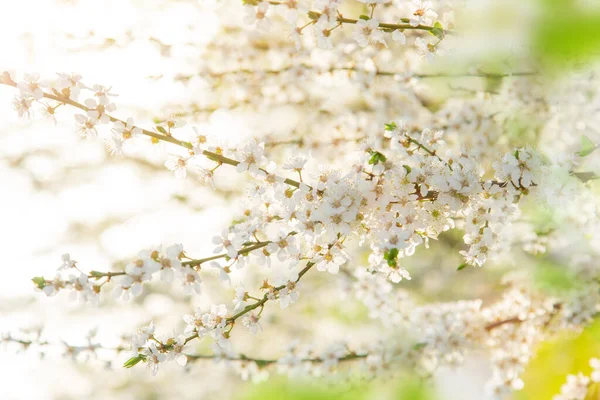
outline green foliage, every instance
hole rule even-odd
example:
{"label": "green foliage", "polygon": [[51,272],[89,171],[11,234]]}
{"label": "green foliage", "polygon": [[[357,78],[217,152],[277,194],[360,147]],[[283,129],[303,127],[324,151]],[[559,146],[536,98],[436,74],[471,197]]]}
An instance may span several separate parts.
{"label": "green foliage", "polygon": [[439,22],[435,22],[435,23],[432,30],[430,32],[431,34],[441,40],[442,39],[444,38],[445,34],[444,28],[443,28],[442,24],[438,21]]}
{"label": "green foliage", "polygon": [[527,367],[522,377],[525,383],[524,390],[515,393],[514,400],[529,400],[550,399],[560,392],[560,388],[565,381],[568,374],[575,374],[579,372],[590,375],[591,369],[589,365],[589,359],[600,355],[600,320],[597,320],[580,335],[566,332],[551,341],[545,342],[538,348],[536,354]]}
{"label": "green foliage", "polygon": [[369,160],[369,164],[373,165],[377,165],[380,162],[385,162],[387,159],[387,157],[381,153],[376,151],[371,150],[369,153],[371,156],[371,158]]}
{"label": "green foliage", "polygon": [[464,263],[460,264],[457,268],[457,271],[460,271],[468,266],[468,265],[469,264]]}
{"label": "green foliage", "polygon": [[386,260],[388,265],[392,267],[396,267],[397,265],[397,259],[399,252],[397,248],[392,248],[384,253],[384,259]]}
{"label": "green foliage", "polygon": [[43,277],[36,277],[32,278],[32,280],[36,285],[39,289],[43,289],[45,286],[46,281],[45,280]]}
{"label": "green foliage", "polygon": [[327,385],[317,380],[312,380],[303,382],[273,378],[252,388],[249,393],[237,397],[238,400],[328,400],[332,399],[341,400],[369,400],[373,399],[392,400],[434,400],[431,389],[426,384],[411,376],[399,376],[400,385],[390,381],[373,381],[367,382],[359,380],[331,385]]}
{"label": "green foliage", "polygon": [[535,279],[535,284],[543,291],[551,295],[565,293],[578,288],[580,283],[576,276],[566,266],[553,263],[547,260],[541,260],[537,264],[534,271]]}
{"label": "green foliage", "polygon": [[388,131],[392,131],[396,129],[397,127],[396,123],[392,121],[392,122],[384,124],[385,126],[385,130]]}
{"label": "green foliage", "polygon": [[420,343],[416,343],[413,347],[413,350],[419,350],[425,347],[426,345],[427,347],[427,343],[423,342],[418,342]]}
{"label": "green foliage", "polygon": [[533,41],[535,50],[541,58],[551,65],[559,66],[566,61],[571,61],[575,59],[579,61],[588,61],[600,55],[600,12],[596,9],[577,6],[572,1],[566,0],[541,0],[542,11],[535,28]]}
{"label": "green foliage", "polygon": [[125,368],[131,368],[138,364],[139,362],[144,361],[145,361],[145,356],[141,354],[136,355],[138,356],[132,357],[125,362],[123,366]]}
{"label": "green foliage", "polygon": [[571,172],[573,173],[571,174],[584,183],[589,181],[592,180],[600,179],[600,176],[592,172]]}
{"label": "green foliage", "polygon": [[597,147],[587,136],[583,135],[581,138],[581,149],[579,153],[579,157],[584,157],[590,154],[595,150],[597,149]]}

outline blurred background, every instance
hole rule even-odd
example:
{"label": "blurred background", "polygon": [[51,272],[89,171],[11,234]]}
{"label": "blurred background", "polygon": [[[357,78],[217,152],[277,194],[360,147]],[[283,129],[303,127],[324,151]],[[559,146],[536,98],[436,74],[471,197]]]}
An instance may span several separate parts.
{"label": "blurred background", "polygon": [[[144,128],[175,114],[187,122],[180,137],[193,136],[195,128],[232,144],[250,136],[267,142],[268,157],[278,162],[299,151],[314,157],[308,167],[315,172],[318,163],[345,165],[358,141],[381,133],[385,122],[402,119],[416,128],[444,129],[449,148],[466,147],[486,158],[525,144],[535,145],[552,159],[567,163],[580,148],[582,134],[599,143],[600,81],[595,59],[600,45],[600,8],[597,1],[433,1],[433,9],[463,35],[450,41],[447,55],[424,61],[413,41],[423,33],[409,33],[406,47],[388,40],[389,48],[356,46],[347,27],[332,33],[334,50],[320,50],[308,31],[301,49],[297,51],[280,14],[273,12],[271,31],[265,32],[243,22],[245,12],[240,1],[167,0],[0,0],[0,70],[19,74],[33,72],[52,80],[57,72],[79,72],[87,85],[100,84],[114,88],[117,118],[134,117]],[[83,345],[92,330],[96,341],[110,347],[152,319],[161,327],[182,328],[181,316],[197,306],[232,298],[209,276],[203,296],[188,298],[163,283],[155,283],[133,302],[123,303],[104,297],[100,307],[70,303],[65,296],[49,298],[33,291],[32,276],[53,276],[63,253],[69,253],[85,270],[119,269],[143,247],[181,242],[188,253],[201,258],[212,253],[211,237],[234,220],[241,207],[246,185],[243,176],[221,168],[217,174],[217,189],[206,188],[195,179],[177,180],[162,164],[175,149],[142,143],[127,150],[124,157],[111,156],[101,141],[83,140],[74,133],[72,110],[61,110],[56,122],[38,116],[30,120],[19,119],[11,104],[16,90],[0,85],[0,239],[2,254],[0,289],[0,334],[34,335],[39,331],[47,342]],[[483,386],[492,372],[483,358],[474,353],[461,366],[440,368],[432,380],[422,380],[408,370],[399,377],[364,381],[347,376],[302,381],[273,376],[264,383],[246,383],[221,364],[205,361],[185,369],[169,364],[154,377],[143,368],[121,369],[129,354],[98,354],[98,360],[71,359],[60,345],[27,349],[5,344],[0,357],[0,398],[5,399],[331,399],[487,399]],[[540,290],[560,291],[572,283],[570,266],[590,262],[600,249],[597,220],[590,220],[584,210],[589,201],[558,197],[555,209],[539,209],[535,203],[523,205],[533,219],[513,234],[522,251],[503,254],[483,269],[469,269],[457,274],[462,234],[453,231],[406,261],[413,279],[401,287],[423,303],[482,298],[485,304],[500,298],[503,276],[517,267],[529,271]],[[305,290],[291,320],[283,310],[269,309],[259,344],[249,335],[239,338],[239,346],[266,357],[280,355],[292,338],[339,337],[351,340],[371,340],[382,327],[371,324],[365,307],[356,300],[341,302],[339,294],[345,282],[328,282],[329,276],[317,275],[308,280]],[[594,324],[581,335],[563,334],[542,346],[525,373],[525,388],[514,399],[546,399],[558,392],[566,374],[589,370],[587,359],[600,354],[600,325]],[[393,20],[404,14],[407,2],[393,1],[379,8],[380,20]],[[600,158],[591,155],[575,168],[600,173]],[[347,16],[364,14],[365,5],[349,0],[342,8]],[[478,77],[482,72],[515,76]],[[597,195],[597,184],[589,181],[590,190]],[[240,275],[238,281],[256,277]]]}

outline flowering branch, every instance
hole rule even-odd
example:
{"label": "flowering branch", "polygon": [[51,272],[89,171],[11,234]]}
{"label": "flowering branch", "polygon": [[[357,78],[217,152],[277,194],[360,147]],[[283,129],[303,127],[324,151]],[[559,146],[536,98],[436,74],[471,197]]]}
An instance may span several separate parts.
{"label": "flowering branch", "polygon": [[[36,76],[27,76],[18,83],[5,73],[1,83],[20,89],[14,106],[21,115],[28,115],[31,102],[45,98],[83,110],[86,115],[76,114],[79,130],[95,131],[95,124],[113,123],[118,138],[125,140],[138,133],[185,148],[192,157],[197,154],[218,164],[207,175],[223,164],[235,166],[238,172],[248,171],[258,179],[248,190],[249,201],[241,216],[220,234],[213,237],[214,256],[196,259],[188,258],[180,244],[143,250],[120,272],[80,271],[75,261],[65,254],[60,270],[80,273],[65,279],[60,276],[53,280],[36,277],[33,283],[50,296],[67,286],[78,299],[96,301],[103,285],[114,280],[113,295],[124,299],[140,294],[144,283],[150,281],[159,271],[163,280],[172,281],[176,272],[187,294],[201,291],[198,269],[206,263],[217,271],[221,280],[228,283],[232,265],[242,269],[250,261],[270,267],[273,258],[288,268],[277,269],[282,277],[263,282],[261,295],[251,296],[241,284],[236,288],[232,308],[225,304],[214,304],[182,317],[186,324],[184,331],[165,338],[155,335],[154,323],[142,328],[131,339],[132,356],[124,365],[129,368],[143,361],[155,374],[159,364],[167,361],[216,358],[256,367],[286,363],[282,360],[251,358],[234,352],[230,340],[234,326],[240,322],[252,335],[263,329],[259,322],[267,302],[278,303],[282,309],[297,301],[301,279],[312,269],[333,274],[351,266],[356,279],[351,290],[369,309],[369,317],[379,317],[387,324],[406,323],[421,341],[407,351],[419,351],[435,360],[432,369],[441,363],[459,361],[471,347],[489,349],[495,358],[501,337],[508,332],[529,350],[544,333],[558,307],[548,308],[550,303],[517,291],[510,293],[497,304],[482,310],[480,301],[418,306],[392,288],[392,284],[412,278],[404,266],[404,258],[414,255],[417,247],[439,238],[442,233],[459,225],[467,248],[461,252],[465,265],[480,266],[513,243],[506,239],[517,216],[521,197],[545,187],[545,179],[556,170],[533,148],[519,148],[498,156],[493,163],[461,150],[449,151],[440,158],[444,137],[441,131],[407,129],[401,122],[385,124],[383,135],[367,138],[358,151],[339,168],[320,166],[317,172],[306,172],[307,157],[296,154],[285,160],[282,169],[298,173],[298,180],[285,179],[275,174],[277,165],[264,157],[265,144],[250,140],[231,149],[198,133],[197,143],[177,140],[170,132],[179,126],[173,120],[157,125],[157,132],[148,131],[109,115],[117,108],[108,100],[109,89],[94,86],[94,98],[81,103],[72,92],[84,87],[76,77],[62,78],[53,86],[44,86]],[[294,363],[318,364],[328,369],[341,361],[361,359],[376,369],[386,368],[392,356],[400,358],[401,348],[387,344],[376,351],[352,351],[342,346],[334,347],[326,356],[295,355]],[[519,386],[518,377],[526,357],[522,357],[512,371],[502,371],[503,359],[494,359],[501,380],[495,387]],[[590,308],[566,304],[555,324],[585,319]],[[214,341],[214,354],[189,355],[184,347],[206,336]],[[180,157],[167,165],[179,177],[184,178],[187,158]],[[349,251],[362,252],[366,246],[369,253],[366,266],[354,265]]]}
{"label": "flowering branch", "polygon": [[[381,22],[382,23],[378,23],[378,28],[384,30],[388,31],[401,30],[420,30],[430,32],[434,31],[436,29],[440,29],[433,26],[418,24],[417,25],[409,24],[410,20],[409,18],[401,18],[400,20],[405,23],[398,24]],[[345,18],[339,13],[335,20],[341,24],[356,24],[362,19],[357,19]],[[313,11],[308,11],[308,17],[312,20],[319,20],[323,14],[319,12]],[[454,34],[454,32],[450,30],[441,30],[442,35],[450,34]]]}
{"label": "flowering branch", "polygon": [[[193,152],[194,147],[192,143],[185,141],[179,140],[170,135],[162,134],[144,129],[133,125],[130,129],[139,129],[141,133],[156,140],[164,141],[184,148]],[[57,101],[71,106],[87,112],[94,111],[86,106],[61,95],[56,90],[54,94],[42,92],[42,97]],[[225,164],[233,166],[238,166],[240,162],[211,151],[206,150],[202,150],[202,155],[211,160],[216,162],[220,165]],[[17,88],[17,83],[13,81],[8,72],[4,72],[0,79],[0,83]],[[298,188],[300,187],[300,182],[287,178],[282,181],[291,186]],[[105,114],[110,121],[117,122],[127,126],[126,122],[112,116]]]}
{"label": "flowering branch", "polygon": [[[527,77],[537,75],[536,71],[519,71],[503,73],[497,72],[450,72],[428,73],[410,73],[381,70],[377,68],[373,69],[361,69],[354,66],[338,66],[320,67],[305,63],[293,64],[276,69],[252,69],[244,68],[217,72],[209,70],[203,70],[196,75],[202,77],[220,78],[230,75],[277,75],[292,71],[293,72],[300,69],[312,69],[317,70],[317,73],[332,73],[338,71],[345,71],[357,73],[372,74],[376,76],[394,77],[415,78],[427,79],[456,77],[489,78]],[[175,80],[187,81],[195,75],[176,75]]]}

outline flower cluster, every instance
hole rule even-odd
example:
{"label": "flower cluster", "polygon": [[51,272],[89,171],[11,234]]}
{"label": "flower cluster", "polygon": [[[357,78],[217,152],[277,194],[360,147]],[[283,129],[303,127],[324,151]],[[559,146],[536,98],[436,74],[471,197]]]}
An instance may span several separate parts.
{"label": "flower cluster", "polygon": [[580,372],[576,375],[571,374],[567,376],[566,382],[562,385],[560,394],[554,395],[553,400],[584,400],[587,398],[590,386],[600,382],[600,360],[596,358],[591,358],[589,364],[593,370],[590,376],[587,376]]}
{"label": "flower cluster", "polygon": [[[141,294],[144,285],[158,277],[166,283],[177,281],[188,296],[202,293],[201,272],[209,268],[227,289],[254,265],[273,272],[248,291],[243,284],[237,284],[233,299],[203,306],[182,317],[186,327],[174,335],[158,336],[153,322],[131,338],[131,357],[124,366],[129,368],[143,361],[155,375],[162,363],[174,360],[181,365],[196,359],[213,358],[231,363],[244,379],[263,380],[265,365],[275,365],[282,373],[322,375],[338,371],[341,362],[358,360],[366,374],[386,372],[393,362],[409,364],[428,377],[442,365],[459,364],[473,351],[486,351],[494,372],[488,388],[498,397],[524,386],[520,377],[537,344],[556,328],[580,328],[590,322],[599,309],[598,289],[593,279],[586,283],[590,296],[546,297],[520,286],[506,291],[500,300],[484,307],[481,300],[418,304],[408,292],[393,285],[413,278],[408,258],[457,229],[464,238],[455,254],[465,261],[458,267],[481,266],[506,252],[514,243],[511,234],[522,213],[521,204],[529,197],[548,198],[553,176],[560,167],[531,146],[502,150],[489,157],[464,147],[447,148],[452,136],[438,126],[455,129],[447,120],[467,119],[467,106],[444,122],[433,122],[434,130],[404,121],[389,122],[378,133],[348,140],[356,145],[340,164],[324,163],[315,167],[309,155],[289,154],[278,165],[269,150],[269,143],[254,139],[231,143],[197,129],[185,140],[184,124],[171,116],[148,130],[136,125],[132,119],[116,119],[112,89],[98,85],[84,86],[80,76],[59,74],[56,80],[42,81],[33,74],[18,82],[6,73],[0,82],[20,90],[14,104],[19,115],[30,117],[33,104],[42,104],[47,111],[69,106],[84,113],[75,115],[76,131],[84,137],[102,137],[113,153],[122,153],[123,144],[148,138],[151,143],[167,143],[171,154],[163,165],[181,180],[196,175],[200,183],[219,188],[216,170],[229,166],[250,181],[246,202],[232,224],[213,237],[214,255],[192,259],[179,244],[142,250],[121,272],[80,271],[79,263],[65,253],[55,279],[33,278],[36,287],[49,296],[68,290],[70,298],[98,304],[101,292],[111,285],[114,298],[126,300]],[[311,270],[320,271],[323,280],[337,274],[349,278],[344,291],[367,306],[369,317],[395,327],[402,326],[412,335],[403,343],[394,343],[392,338],[364,348],[336,341],[321,351],[293,345],[284,356],[274,360],[253,359],[237,353],[233,336],[236,323],[255,336],[266,330],[262,317],[267,304],[277,303],[284,310],[299,301],[305,282],[300,280]],[[309,14],[315,28],[322,31],[325,42],[337,24],[356,23],[355,40],[362,46],[374,41],[384,43],[384,27],[398,36],[400,29],[380,24],[373,16],[350,22],[338,13],[337,2],[321,2],[318,13]],[[426,2],[417,2],[410,18],[402,23],[414,28],[433,23],[435,16]],[[213,344],[211,356],[189,354],[189,342],[206,339]],[[269,7],[265,1],[247,7],[264,26]],[[560,186],[580,189],[581,182],[568,171]],[[584,378],[569,378],[565,394],[587,384]],[[288,2],[292,20],[297,17],[298,2]],[[374,11],[379,2],[368,2]],[[534,233],[533,242],[541,235]]]}
{"label": "flower cluster", "polygon": [[274,12],[284,11],[286,21],[289,25],[290,36],[298,51],[303,45],[302,35],[307,27],[312,26],[313,35],[318,47],[324,49],[333,49],[332,33],[338,28],[344,25],[355,25],[352,35],[353,40],[360,46],[379,45],[387,48],[386,38],[390,37],[395,42],[405,44],[407,39],[404,31],[428,32],[437,39],[436,43],[431,43],[420,37],[416,38],[415,45],[423,49],[423,56],[427,58],[436,52],[436,48],[450,31],[443,28],[453,24],[453,18],[451,12],[445,12],[443,20],[438,20],[438,15],[430,1],[414,0],[398,11],[400,14],[387,12],[382,9],[381,18],[394,18],[388,22],[380,21],[377,6],[387,2],[376,0],[358,0],[362,3],[367,3],[371,11],[370,16],[360,15],[358,19],[344,17],[339,10],[343,1],[337,0],[316,1],[310,6],[304,1],[281,1],[245,0],[246,15],[245,22],[249,24],[254,24],[263,31],[268,30],[272,24],[268,16]]}

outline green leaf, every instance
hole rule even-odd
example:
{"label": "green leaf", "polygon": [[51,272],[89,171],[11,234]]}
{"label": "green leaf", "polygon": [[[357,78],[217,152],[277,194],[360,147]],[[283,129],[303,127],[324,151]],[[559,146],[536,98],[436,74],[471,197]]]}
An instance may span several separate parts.
{"label": "green leaf", "polygon": [[579,157],[584,157],[590,154],[594,151],[595,151],[597,147],[587,136],[583,135],[582,134],[581,141],[581,149],[579,153]]}
{"label": "green leaf", "polygon": [[441,23],[439,21],[435,23],[433,28],[430,32],[431,34],[439,39],[443,39],[445,35],[445,32],[443,27]]}
{"label": "green leaf", "polygon": [[542,259],[536,264],[533,274],[537,288],[550,295],[563,295],[567,293],[571,293],[576,290],[582,288],[584,283],[581,277],[577,276],[573,271],[568,269],[563,264],[554,263],[549,260]]}
{"label": "green leaf", "polygon": [[45,284],[46,282],[44,278],[42,277],[35,277],[31,279],[36,285],[39,289],[43,289],[46,285]]}
{"label": "green leaf", "polygon": [[369,20],[370,18],[369,16],[365,15],[361,15],[360,14],[359,19],[365,20]]}
{"label": "green leaf", "polygon": [[393,267],[397,266],[397,259],[399,252],[397,248],[393,248],[383,253],[384,254],[384,258],[389,266]]}
{"label": "green leaf", "polygon": [[105,276],[105,274],[101,272],[92,270],[91,272],[90,270],[90,275],[93,277],[99,278]]}
{"label": "green leaf", "polygon": [[321,14],[315,11],[308,11],[307,16],[312,20],[317,20],[319,19]]}
{"label": "green leaf", "polygon": [[139,362],[144,361],[146,357],[144,356],[145,355],[139,354],[138,355],[131,358],[126,361],[123,366],[125,368],[131,368],[138,364]]}
{"label": "green leaf", "polygon": [[271,362],[264,360],[254,360],[255,363],[259,369],[267,366],[271,364]]}
{"label": "green leaf", "polygon": [[412,348],[414,350],[419,350],[427,346],[427,343],[423,342],[418,342],[420,343],[416,343]]}
{"label": "green leaf", "polygon": [[569,67],[573,61],[577,61],[578,66],[583,66],[586,62],[590,62],[599,56],[600,38],[599,30],[600,24],[600,13],[598,9],[583,7],[574,7],[571,1],[547,0],[539,3],[542,5],[535,23],[532,27],[532,51],[539,57],[541,61],[552,67]]}
{"label": "green leaf", "polygon": [[157,131],[161,133],[166,135],[168,134],[166,130],[161,126],[158,126],[157,124],[156,129]]}
{"label": "green leaf", "polygon": [[459,271],[467,267],[468,265],[467,263],[463,263],[461,264],[457,267],[457,271]]}
{"label": "green leaf", "polygon": [[576,177],[578,179],[585,183],[586,182],[590,180],[600,179],[600,176],[599,176],[592,172],[572,172],[572,175]]}
{"label": "green leaf", "polygon": [[410,173],[412,171],[411,167],[407,165],[403,165],[403,168],[408,172],[406,173]]}
{"label": "green leaf", "polygon": [[380,162],[385,162],[387,159],[387,157],[381,153],[376,151],[371,151],[369,152],[371,156],[371,157],[369,161],[369,164],[373,165],[377,165]]}
{"label": "green leaf", "polygon": [[396,123],[392,121],[393,122],[387,123],[385,125],[385,130],[388,131],[392,131],[396,129],[397,129],[397,127]]}

